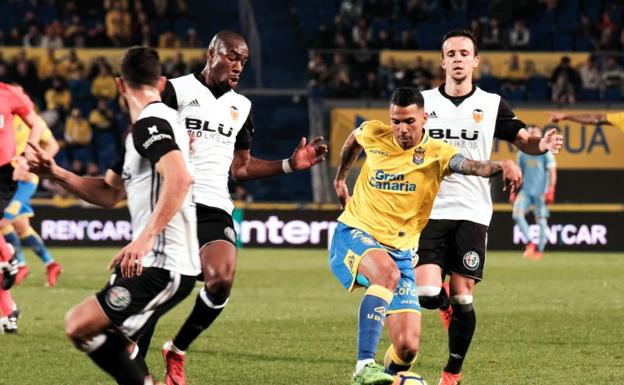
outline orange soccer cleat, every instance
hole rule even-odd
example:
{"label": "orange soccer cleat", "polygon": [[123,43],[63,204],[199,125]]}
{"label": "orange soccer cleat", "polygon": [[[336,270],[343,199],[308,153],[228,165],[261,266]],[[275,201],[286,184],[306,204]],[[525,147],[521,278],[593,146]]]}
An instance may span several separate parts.
{"label": "orange soccer cleat", "polygon": [[440,381],[438,385],[460,385],[461,373],[455,374],[450,373],[443,371],[441,377]]}
{"label": "orange soccer cleat", "polygon": [[[444,309],[440,308],[439,311],[441,321],[445,330],[448,331],[452,319],[452,315],[453,313],[452,307],[449,302],[448,308]],[[447,298],[450,298],[450,292],[449,283],[447,282],[443,282],[442,286],[442,290],[446,291]]]}
{"label": "orange soccer cleat", "polygon": [[536,244],[531,242],[525,246],[525,250],[523,254],[524,259],[525,258],[532,259],[534,252],[535,254],[536,248]]}
{"label": "orange soccer cleat", "polygon": [[543,257],[543,252],[537,251],[535,251],[530,258],[530,259],[535,260],[541,260],[545,257]]}
{"label": "orange soccer cleat", "polygon": [[186,385],[185,370],[184,371],[185,359],[185,355],[175,352],[173,348],[173,341],[167,341],[163,346],[162,351],[164,362],[165,360],[166,368],[165,377],[166,385]]}
{"label": "orange soccer cleat", "polygon": [[27,265],[18,265],[18,271],[16,276],[15,283],[17,285],[24,281],[27,277],[29,273],[29,269]]}
{"label": "orange soccer cleat", "polygon": [[62,272],[62,268],[61,265],[56,262],[50,262],[46,267],[47,283],[47,287],[52,287],[56,285],[58,277]]}

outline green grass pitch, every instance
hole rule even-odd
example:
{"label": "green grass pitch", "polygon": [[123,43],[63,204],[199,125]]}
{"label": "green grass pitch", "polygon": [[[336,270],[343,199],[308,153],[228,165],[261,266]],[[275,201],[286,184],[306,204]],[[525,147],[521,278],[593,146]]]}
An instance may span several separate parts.
{"label": "green grass pitch", "polygon": [[[490,252],[488,258],[485,279],[476,292],[477,330],[464,369],[464,385],[609,385],[624,383],[624,254],[547,253],[545,260],[536,262],[522,259],[519,253]],[[243,249],[240,253],[236,283],[230,303],[220,318],[190,349],[187,360],[188,384],[344,385],[349,383],[356,349],[356,313],[362,291],[347,295],[331,275],[324,250]],[[63,332],[63,316],[69,308],[102,287],[108,276],[106,266],[115,249],[52,248],[53,253],[65,268],[57,288],[44,288],[43,266],[34,256],[30,255],[31,276],[13,292],[23,312],[18,335],[0,335],[2,351],[0,381],[1,385],[108,384],[114,383],[65,339]],[[424,311],[420,356],[414,369],[435,385],[446,360],[447,342],[436,312]],[[173,335],[187,314],[195,298],[195,294],[160,320],[147,361],[158,378],[162,379],[161,343]],[[389,342],[385,334],[379,350],[380,360]]]}

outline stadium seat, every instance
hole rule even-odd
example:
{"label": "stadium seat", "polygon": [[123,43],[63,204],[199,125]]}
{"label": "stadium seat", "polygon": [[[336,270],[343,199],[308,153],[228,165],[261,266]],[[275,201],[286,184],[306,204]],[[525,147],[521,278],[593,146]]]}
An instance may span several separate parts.
{"label": "stadium seat", "polygon": [[478,83],[479,87],[488,92],[491,92],[496,93],[500,92],[500,83],[497,78],[487,75],[482,75],[478,81]]}
{"label": "stadium seat", "polygon": [[530,77],[527,81],[527,99],[535,101],[548,100],[550,96],[550,90],[548,84],[548,79],[545,77],[537,75]]}

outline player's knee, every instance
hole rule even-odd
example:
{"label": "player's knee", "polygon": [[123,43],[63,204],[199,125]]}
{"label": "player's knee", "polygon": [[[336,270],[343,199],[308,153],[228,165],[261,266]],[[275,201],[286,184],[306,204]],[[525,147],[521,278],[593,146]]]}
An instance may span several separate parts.
{"label": "player's knee", "polygon": [[388,273],[384,283],[385,283],[384,287],[394,292],[400,280],[401,276],[400,270],[394,265],[388,267]]}
{"label": "player's knee", "polygon": [[524,218],[524,213],[516,212],[512,215],[512,220],[513,218],[514,222],[517,222],[523,219],[521,218]]}
{"label": "player's knee", "polygon": [[65,318],[65,332],[68,338],[78,346],[79,344],[83,342],[85,336],[83,323],[81,323],[73,308],[66,313]]}
{"label": "player's knee", "polygon": [[441,307],[445,301],[445,296],[442,287],[429,285],[419,286],[415,289],[418,296],[421,307],[428,309],[437,309]]}
{"label": "player's knee", "polygon": [[474,313],[473,302],[473,296],[469,294],[464,294],[462,295],[456,295],[451,297],[450,301],[452,305],[454,315],[459,316],[465,315],[467,314]]}
{"label": "player's knee", "polygon": [[400,359],[405,362],[410,362],[414,361],[417,356],[419,347],[419,335],[410,331],[410,332],[402,334],[398,339],[394,345],[395,352]]}

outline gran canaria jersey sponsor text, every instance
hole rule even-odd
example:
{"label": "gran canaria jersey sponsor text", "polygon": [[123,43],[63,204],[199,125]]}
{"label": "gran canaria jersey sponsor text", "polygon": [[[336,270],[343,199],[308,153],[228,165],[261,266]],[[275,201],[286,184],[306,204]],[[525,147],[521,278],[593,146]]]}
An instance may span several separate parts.
{"label": "gran canaria jersey sponsor text", "polygon": [[416,190],[416,184],[409,181],[405,179],[405,175],[400,173],[396,174],[388,173],[383,170],[375,170],[374,174],[369,180],[370,185],[374,188],[382,190],[399,191],[408,192],[412,192]]}

